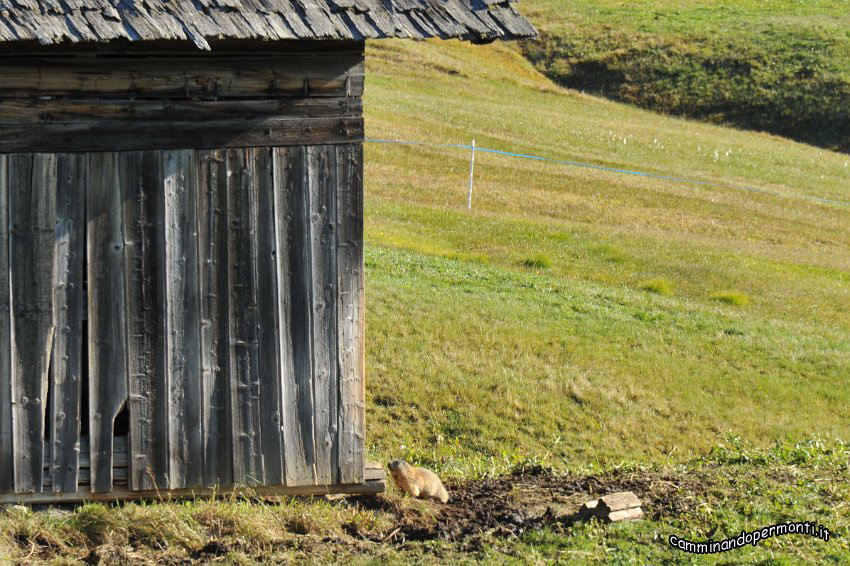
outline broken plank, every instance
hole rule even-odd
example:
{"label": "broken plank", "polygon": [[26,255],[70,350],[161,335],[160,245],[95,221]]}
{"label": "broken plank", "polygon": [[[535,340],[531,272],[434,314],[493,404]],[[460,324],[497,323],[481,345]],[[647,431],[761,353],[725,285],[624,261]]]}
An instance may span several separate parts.
{"label": "broken plank", "polygon": [[126,402],[128,393],[126,354],[126,342],[124,267],[121,192],[119,186],[118,153],[100,153],[88,155],[87,214],[88,277],[89,368],[91,492],[108,492],[112,490],[114,420]]}
{"label": "broken plank", "polygon": [[124,268],[127,295],[125,304],[127,329],[128,392],[130,456],[129,485],[131,489],[163,489],[168,487],[168,422],[160,416],[167,414],[167,402],[163,308],[165,303],[164,282],[161,275],[164,231],[164,212],[162,167],[160,151],[122,152],[119,158],[123,212]]}
{"label": "broken plank", "polygon": [[14,467],[15,491],[19,493],[30,493],[42,490],[44,425],[54,328],[53,311],[53,291],[56,183],[56,156],[52,154],[12,155],[9,164],[11,243],[11,278],[13,333],[12,351]]}

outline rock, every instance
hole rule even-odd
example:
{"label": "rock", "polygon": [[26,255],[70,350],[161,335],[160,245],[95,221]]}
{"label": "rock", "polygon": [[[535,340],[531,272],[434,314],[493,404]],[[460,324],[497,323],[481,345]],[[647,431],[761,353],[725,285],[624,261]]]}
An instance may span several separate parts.
{"label": "rock", "polygon": [[586,502],[581,507],[578,513],[578,520],[588,520],[594,517],[607,522],[620,522],[640,519],[644,516],[639,498],[632,492],[619,492],[604,496],[598,499]]}
{"label": "rock", "polygon": [[641,506],[641,502],[633,492],[621,492],[610,494],[603,497],[598,500],[597,513],[607,515],[611,513]]}
{"label": "rock", "polygon": [[644,514],[639,506],[634,508],[611,512],[606,519],[610,522],[617,522],[635,520],[643,518]]}

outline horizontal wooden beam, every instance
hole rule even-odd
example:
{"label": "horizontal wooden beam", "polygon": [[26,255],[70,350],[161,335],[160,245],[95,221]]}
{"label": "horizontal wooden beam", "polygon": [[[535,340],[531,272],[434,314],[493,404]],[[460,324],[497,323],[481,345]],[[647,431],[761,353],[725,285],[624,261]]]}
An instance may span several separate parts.
{"label": "horizontal wooden beam", "polygon": [[[113,474],[112,478],[114,483],[115,489],[127,487],[128,481],[128,470],[126,466],[126,453],[123,461],[124,465],[120,467],[117,466],[113,468]],[[88,488],[91,482],[91,468],[81,466],[78,472],[77,480],[78,484],[78,489],[83,487]],[[48,493],[52,491],[53,487],[53,483],[52,479],[49,475],[49,469],[45,469],[43,480],[43,491]],[[116,463],[114,459],[113,463]]]}
{"label": "horizontal wooden beam", "polygon": [[10,126],[24,124],[94,124],[111,121],[134,122],[176,121],[183,122],[206,122],[218,120],[347,117],[358,117],[362,115],[362,97],[332,97],[328,98],[282,98],[251,100],[200,101],[182,100],[140,100],[136,101],[92,99],[0,99],[0,126]]}
{"label": "horizontal wooden beam", "polygon": [[[128,478],[128,464],[126,452],[116,452],[113,456],[113,480],[117,487],[126,487]],[[81,453],[78,482],[81,487],[90,485],[90,460],[88,456]],[[374,464],[370,464],[364,471],[364,481],[368,482],[383,481],[386,477],[383,468],[378,467]],[[50,470],[49,466],[45,466],[45,471],[43,483],[44,491],[48,492],[51,490],[53,483],[49,474]]]}
{"label": "horizontal wooden beam", "polygon": [[117,487],[110,493],[92,493],[87,490],[79,490],[74,493],[59,493],[9,494],[0,495],[0,504],[22,504],[26,505],[89,502],[93,501],[106,502],[113,502],[135,500],[165,500],[219,497],[229,497],[234,495],[257,496],[321,496],[341,494],[352,495],[376,495],[386,491],[386,482],[382,481],[366,481],[361,484],[341,485],[288,487],[280,486],[259,486],[251,488],[224,489],[200,488],[165,490],[131,491],[125,487]]}
{"label": "horizontal wooden beam", "polygon": [[75,122],[63,123],[0,125],[0,152],[49,151],[121,151],[159,149],[208,149],[242,147],[335,144],[363,141],[364,129],[362,117],[341,117],[305,118],[221,119],[203,122],[114,120],[96,123]]}
{"label": "horizontal wooden beam", "polygon": [[62,97],[107,97],[164,98],[209,99],[291,96],[362,96],[364,65],[362,53],[338,54],[290,54],[271,56],[265,55],[206,57],[133,57],[0,58],[0,98],[57,96]]}
{"label": "horizontal wooden beam", "polygon": [[[297,486],[293,487],[275,486],[261,486],[250,488],[198,488],[171,490],[154,490],[132,491],[126,486],[127,472],[126,468],[115,468],[114,477],[125,485],[115,485],[113,491],[108,493],[91,493],[86,485],[81,485],[77,492],[65,493],[50,493],[50,481],[45,482],[46,492],[29,494],[0,494],[0,504],[47,504],[72,503],[86,501],[100,501],[104,502],[133,500],[186,499],[228,496],[236,494],[264,496],[321,496],[333,494],[366,495],[373,495],[386,492],[386,475],[382,466],[374,462],[367,462],[363,483],[320,486]],[[87,483],[88,470],[80,470],[81,483]]]}

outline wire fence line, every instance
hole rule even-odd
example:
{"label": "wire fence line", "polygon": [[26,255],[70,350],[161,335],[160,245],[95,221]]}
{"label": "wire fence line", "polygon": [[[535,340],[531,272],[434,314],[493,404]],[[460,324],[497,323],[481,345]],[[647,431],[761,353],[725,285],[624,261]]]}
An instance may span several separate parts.
{"label": "wire fence line", "polygon": [[477,146],[473,140],[472,145],[460,144],[447,144],[401,140],[365,138],[365,143],[405,145],[455,149],[471,150],[470,177],[468,196],[468,208],[471,209],[475,152],[487,153],[582,168],[667,181],[671,182],[742,191],[761,194],[783,198],[812,201],[819,204],[836,205],[844,207],[850,206],[850,201],[826,198],[803,194],[799,195],[788,195],[751,186],[734,183],[707,181],[621,168],[612,167],[584,162],[558,159],[535,155],[488,148]]}

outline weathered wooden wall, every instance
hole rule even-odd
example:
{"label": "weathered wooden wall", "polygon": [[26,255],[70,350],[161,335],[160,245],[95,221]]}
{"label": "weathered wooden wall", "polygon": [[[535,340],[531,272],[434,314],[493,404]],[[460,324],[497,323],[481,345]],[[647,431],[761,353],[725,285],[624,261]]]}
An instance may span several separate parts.
{"label": "weathered wooden wall", "polygon": [[343,143],[363,140],[362,99],[364,84],[363,44],[335,46],[331,43],[314,52],[279,50],[273,53],[220,53],[203,55],[135,53],[82,56],[54,50],[35,53],[0,54],[0,152],[31,151],[98,151],[269,146]]}
{"label": "weathered wooden wall", "polygon": [[[0,443],[0,461],[14,473],[1,476],[5,492],[72,491],[87,483],[93,492],[111,492],[116,481],[138,490],[238,485],[336,485],[364,481],[363,365],[362,146],[358,144],[308,146],[0,156],[0,269],[10,282],[0,299],[0,429],[13,432]],[[130,416],[128,439],[113,437],[113,421],[126,404]],[[89,396],[88,440],[79,435],[80,395]],[[80,390],[83,349],[88,362],[88,391]],[[52,414],[45,415],[48,388],[52,395]],[[80,335],[85,319],[89,333]]]}
{"label": "weathered wooden wall", "polygon": [[[0,495],[54,493],[58,498],[249,486],[343,486],[363,483],[365,474],[362,129],[363,45],[345,45],[323,51],[198,57],[134,54],[82,57],[60,53],[0,57],[0,436]],[[115,434],[116,419],[128,419],[127,433]]]}

